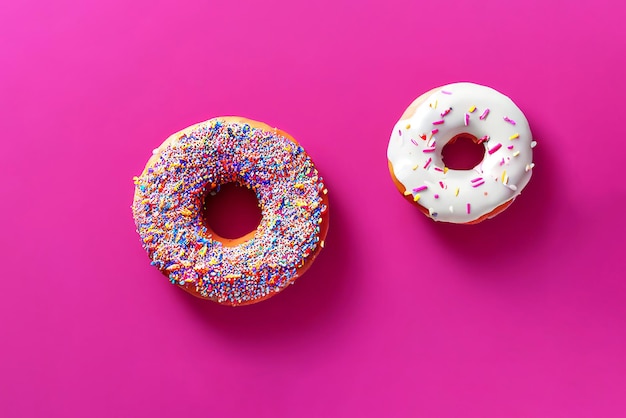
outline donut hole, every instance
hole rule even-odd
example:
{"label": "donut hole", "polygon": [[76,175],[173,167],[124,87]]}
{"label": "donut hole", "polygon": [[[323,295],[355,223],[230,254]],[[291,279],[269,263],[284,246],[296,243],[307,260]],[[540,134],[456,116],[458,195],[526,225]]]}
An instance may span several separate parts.
{"label": "donut hole", "polygon": [[470,170],[479,165],[484,158],[485,154],[485,146],[479,142],[478,138],[468,133],[462,133],[452,138],[442,149],[442,158],[444,165],[448,168],[456,170]]}
{"label": "donut hole", "polygon": [[202,214],[205,224],[216,234],[220,237],[228,239],[238,239],[257,229],[262,218],[262,214],[257,197],[253,190],[234,182],[221,185],[217,189],[209,190],[205,194]]}

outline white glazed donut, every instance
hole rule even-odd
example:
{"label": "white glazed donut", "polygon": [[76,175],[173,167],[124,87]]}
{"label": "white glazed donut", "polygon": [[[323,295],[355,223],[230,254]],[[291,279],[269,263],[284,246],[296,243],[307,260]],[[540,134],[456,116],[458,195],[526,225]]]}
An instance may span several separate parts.
{"label": "white glazed donut", "polygon": [[[494,216],[506,208],[515,199],[530,180],[533,166],[531,149],[537,144],[533,140],[529,125],[522,111],[506,96],[491,88],[471,83],[454,83],[431,90],[414,101],[393,128],[387,151],[390,172],[397,187],[409,200],[416,203],[422,211],[434,220],[455,223],[476,223]],[[485,147],[483,160],[471,170],[454,170],[443,166],[442,149],[447,143],[455,141],[461,136],[466,136]]]}

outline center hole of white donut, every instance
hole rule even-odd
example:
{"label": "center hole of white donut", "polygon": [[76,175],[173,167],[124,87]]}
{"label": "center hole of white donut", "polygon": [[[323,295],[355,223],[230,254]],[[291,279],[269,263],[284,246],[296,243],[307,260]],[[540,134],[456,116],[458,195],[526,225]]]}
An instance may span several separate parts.
{"label": "center hole of white donut", "polygon": [[474,135],[463,133],[452,138],[442,149],[442,158],[444,165],[448,168],[455,170],[470,170],[479,165],[484,158],[485,154],[485,147]]}
{"label": "center hole of white donut", "polygon": [[219,187],[219,191],[216,189],[208,191],[205,196],[203,210],[203,218],[208,227],[221,237],[228,239],[235,239],[243,237],[247,234],[257,229],[262,217],[262,213],[255,193],[250,189],[235,183],[227,183]]}

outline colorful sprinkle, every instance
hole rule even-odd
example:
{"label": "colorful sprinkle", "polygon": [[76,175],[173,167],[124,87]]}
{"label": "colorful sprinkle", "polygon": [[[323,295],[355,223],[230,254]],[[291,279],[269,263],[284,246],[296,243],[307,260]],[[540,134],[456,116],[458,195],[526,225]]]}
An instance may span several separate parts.
{"label": "colorful sprinkle", "polygon": [[432,158],[429,158],[425,164],[424,167],[425,169],[428,168],[428,167],[432,161]]}
{"label": "colorful sprinkle", "polygon": [[479,118],[481,120],[485,120],[487,117],[490,111],[487,107],[483,112]]}
{"label": "colorful sprinkle", "polygon": [[436,128],[432,130],[431,133],[433,135],[437,134],[439,131],[440,130]]}
{"label": "colorful sprinkle", "polygon": [[507,122],[511,124],[512,125],[516,125],[516,122],[508,117],[506,116],[502,119]]}
{"label": "colorful sprinkle", "polygon": [[473,113],[476,109],[476,106],[474,105],[470,107],[468,111],[469,113]]}
{"label": "colorful sprinkle", "polygon": [[427,187],[428,186],[424,185],[413,189],[414,194],[415,193],[418,193],[422,191],[427,189]]}
{"label": "colorful sprinkle", "polygon": [[516,133],[512,135],[509,138],[509,140],[511,140],[519,138],[520,134],[519,136],[519,133]]}
{"label": "colorful sprinkle", "polygon": [[515,151],[513,154],[514,157],[516,157],[520,155],[520,151],[518,150],[519,151]]}
{"label": "colorful sprinkle", "polygon": [[452,109],[451,107],[445,110],[440,114],[442,116],[440,117],[444,117],[448,114],[449,114]]}
{"label": "colorful sprinkle", "polygon": [[444,123],[444,122],[443,118],[442,120],[435,121],[431,124],[435,125],[439,125]]}
{"label": "colorful sprinkle", "polygon": [[464,121],[465,126],[468,126],[469,124],[469,120],[470,116],[467,112],[466,114],[465,112]]}
{"label": "colorful sprinkle", "polygon": [[494,153],[500,149],[502,145],[501,143],[498,143],[490,149],[489,148],[488,152],[490,155]]}
{"label": "colorful sprinkle", "polygon": [[478,140],[478,144],[482,144],[484,142],[489,141],[490,137],[487,135],[486,135],[482,137]]}
{"label": "colorful sprinkle", "polygon": [[413,199],[415,203],[416,202],[419,201],[421,197],[421,195],[420,194],[416,194]]}
{"label": "colorful sprinkle", "polygon": [[471,210],[471,206],[470,203],[467,203],[467,214],[470,214]]}

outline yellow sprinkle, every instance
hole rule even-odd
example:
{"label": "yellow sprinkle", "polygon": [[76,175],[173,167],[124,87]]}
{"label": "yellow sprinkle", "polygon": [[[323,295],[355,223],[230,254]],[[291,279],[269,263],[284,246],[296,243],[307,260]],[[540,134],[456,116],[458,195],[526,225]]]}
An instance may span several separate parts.
{"label": "yellow sprinkle", "polygon": [[416,202],[419,201],[420,197],[421,197],[420,194],[416,194],[413,199],[415,203]]}
{"label": "yellow sprinkle", "polygon": [[455,191],[455,196],[458,196],[460,188],[458,186]]}
{"label": "yellow sprinkle", "polygon": [[408,129],[406,130],[410,129],[411,125],[409,124],[407,124],[405,129]]}
{"label": "yellow sprinkle", "polygon": [[501,179],[503,183],[505,182],[506,174],[506,170],[504,170],[502,174]]}
{"label": "yellow sprinkle", "polygon": [[295,188],[300,189],[304,189],[304,184],[300,183],[296,183],[294,186]]}
{"label": "yellow sprinkle", "polygon": [[438,99],[437,101],[436,99],[434,108],[436,109],[438,104]]}
{"label": "yellow sprinkle", "polygon": [[182,248],[179,254],[179,257],[183,257],[185,254],[185,250],[183,249]]}
{"label": "yellow sprinkle", "polygon": [[403,196],[407,196],[412,194],[411,191],[407,190],[405,190],[403,194],[405,195]]}
{"label": "yellow sprinkle", "polygon": [[325,196],[328,192],[328,190],[326,189],[325,190],[324,188],[323,193]]}
{"label": "yellow sprinkle", "polygon": [[181,214],[184,216],[188,217],[192,215],[193,214],[189,209],[185,208],[184,208],[181,210]]}
{"label": "yellow sprinkle", "polygon": [[446,167],[445,168],[444,166],[443,171],[445,175],[447,173],[449,169]]}
{"label": "yellow sprinkle", "polygon": [[197,252],[201,255],[199,256],[204,256],[206,254],[207,250],[208,249],[206,245],[205,245]]}
{"label": "yellow sprinkle", "polygon": [[148,198],[144,199],[140,202],[143,204],[148,204],[150,201],[150,199]]}
{"label": "yellow sprinkle", "polygon": [[509,139],[512,140],[518,138],[519,138],[520,134],[519,136],[519,133],[515,133],[514,135],[511,135]]}
{"label": "yellow sprinkle", "polygon": [[133,177],[133,181],[135,185],[138,184],[139,180],[139,177],[135,176]]}
{"label": "yellow sprinkle", "polygon": [[515,157],[517,157],[520,153],[520,151],[516,151],[513,155]]}
{"label": "yellow sprinkle", "polygon": [[321,241],[320,242],[320,247],[323,248],[324,248],[325,244],[325,241],[323,240]]}
{"label": "yellow sprinkle", "polygon": [[476,106],[474,104],[473,107],[472,105],[468,111],[470,112],[468,113],[472,113],[476,110]]}
{"label": "yellow sprinkle", "polygon": [[170,265],[170,266],[165,269],[169,271],[174,271],[180,269],[180,265],[176,264],[174,264]]}
{"label": "yellow sprinkle", "polygon": [[241,274],[237,274],[231,273],[233,274],[228,274],[225,276],[223,276],[227,279],[238,278],[242,276]]}
{"label": "yellow sprinkle", "polygon": [[412,167],[412,170],[415,171],[418,167],[418,165],[416,165]]}

